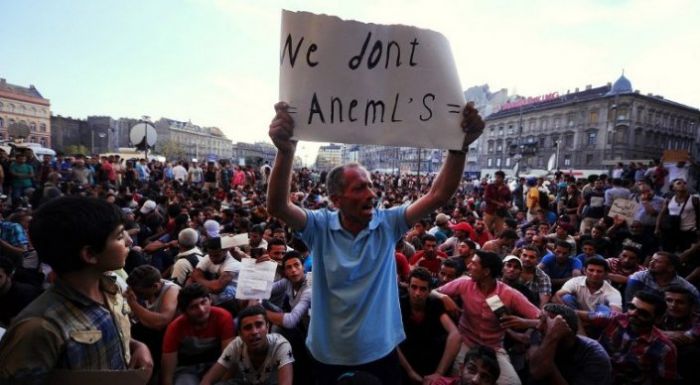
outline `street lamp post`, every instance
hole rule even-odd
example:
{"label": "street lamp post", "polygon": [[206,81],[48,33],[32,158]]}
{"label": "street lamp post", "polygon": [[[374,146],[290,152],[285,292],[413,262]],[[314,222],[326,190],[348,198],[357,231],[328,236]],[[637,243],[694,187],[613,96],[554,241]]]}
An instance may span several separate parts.
{"label": "street lamp post", "polygon": [[560,149],[561,139],[555,141],[556,147],[555,166],[556,171],[560,171],[559,161],[560,155]]}

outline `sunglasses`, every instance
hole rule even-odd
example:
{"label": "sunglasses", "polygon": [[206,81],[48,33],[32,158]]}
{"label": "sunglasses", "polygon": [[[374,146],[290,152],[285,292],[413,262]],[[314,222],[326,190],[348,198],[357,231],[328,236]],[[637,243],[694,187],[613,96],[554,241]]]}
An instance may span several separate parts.
{"label": "sunglasses", "polygon": [[647,311],[639,308],[632,303],[628,303],[627,307],[629,311],[636,311],[637,315],[649,319],[653,318],[653,315]]}

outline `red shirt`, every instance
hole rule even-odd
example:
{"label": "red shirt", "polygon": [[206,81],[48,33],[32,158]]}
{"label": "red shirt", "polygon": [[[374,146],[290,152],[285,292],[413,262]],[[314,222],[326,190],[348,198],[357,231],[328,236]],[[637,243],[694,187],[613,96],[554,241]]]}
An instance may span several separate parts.
{"label": "red shirt", "polygon": [[437,256],[434,258],[422,258],[418,261],[417,265],[425,268],[430,271],[433,276],[437,277],[439,273],[441,265],[445,258]]}
{"label": "red shirt", "polygon": [[408,261],[405,255],[395,251],[395,255],[397,267],[397,273],[401,281],[407,281],[410,273],[410,266]]}
{"label": "red shirt", "polygon": [[163,342],[163,354],[178,352],[178,366],[202,363],[215,362],[221,353],[221,342],[235,337],[233,318],[229,312],[219,307],[212,306],[209,319],[206,326],[201,329],[195,329],[185,314],[180,315],[167,327]]}
{"label": "red shirt", "polygon": [[[422,259],[425,253],[425,251],[423,250],[419,250],[421,251],[418,251],[413,255],[409,261],[410,265],[416,265],[420,259]],[[444,259],[448,258],[448,255],[442,251],[436,250],[436,257]]]}
{"label": "red shirt", "polygon": [[512,200],[512,195],[510,190],[504,183],[499,186],[493,183],[486,185],[484,193],[484,199],[486,204],[484,212],[491,215],[495,214],[497,208],[495,203],[500,202],[504,203],[508,202]]}
{"label": "red shirt", "polygon": [[482,246],[487,242],[491,240],[492,238],[491,234],[486,230],[485,229],[482,233],[478,233],[476,230],[472,232],[471,236],[471,240]]}

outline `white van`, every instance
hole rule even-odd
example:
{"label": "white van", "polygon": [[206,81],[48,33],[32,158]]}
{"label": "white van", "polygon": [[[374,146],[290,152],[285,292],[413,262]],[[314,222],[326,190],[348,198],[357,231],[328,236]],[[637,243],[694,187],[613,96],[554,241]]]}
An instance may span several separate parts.
{"label": "white van", "polygon": [[38,161],[42,161],[45,155],[49,155],[53,161],[56,156],[56,152],[52,149],[43,147],[37,143],[23,142],[25,143],[4,142],[0,142],[0,149],[9,155],[14,156],[19,153],[25,155],[28,160],[37,159]]}

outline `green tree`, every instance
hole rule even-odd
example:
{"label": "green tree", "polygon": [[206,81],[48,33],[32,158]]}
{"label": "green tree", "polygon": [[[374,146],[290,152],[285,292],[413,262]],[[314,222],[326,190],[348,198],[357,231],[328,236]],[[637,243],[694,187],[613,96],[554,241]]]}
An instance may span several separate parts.
{"label": "green tree", "polygon": [[69,145],[64,147],[63,152],[67,155],[76,155],[81,154],[85,155],[89,154],[89,151],[86,145]]}
{"label": "green tree", "polygon": [[186,154],[184,150],[180,144],[171,140],[166,141],[156,145],[158,152],[168,160],[178,160],[185,159]]}

